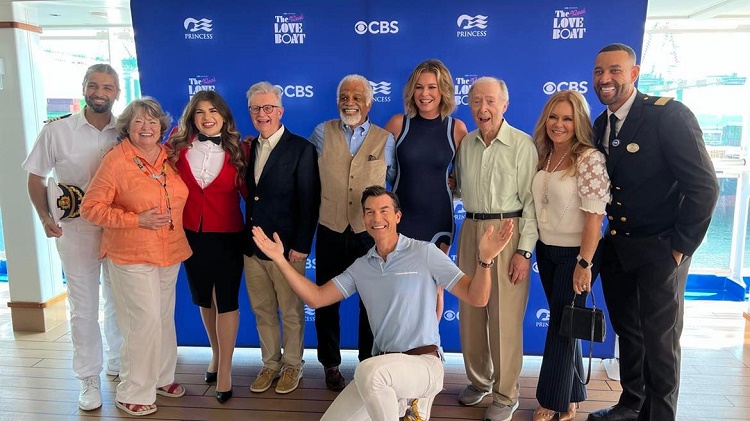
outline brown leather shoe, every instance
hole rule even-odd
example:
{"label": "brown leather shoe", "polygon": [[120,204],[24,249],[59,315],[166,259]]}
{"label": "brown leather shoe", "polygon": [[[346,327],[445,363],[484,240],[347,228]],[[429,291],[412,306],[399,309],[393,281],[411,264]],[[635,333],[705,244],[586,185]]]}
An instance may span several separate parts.
{"label": "brown leather shoe", "polygon": [[570,402],[568,411],[559,414],[559,421],[571,421],[575,419],[579,405],[579,403],[575,402],[576,403],[571,403]]}
{"label": "brown leather shoe", "polygon": [[551,410],[540,406],[534,412],[532,420],[535,421],[552,421],[557,416],[557,412]]}
{"label": "brown leather shoe", "polygon": [[327,389],[333,391],[338,392],[342,391],[345,387],[345,380],[343,376],[340,372],[338,365],[333,367],[325,368],[325,381]]}

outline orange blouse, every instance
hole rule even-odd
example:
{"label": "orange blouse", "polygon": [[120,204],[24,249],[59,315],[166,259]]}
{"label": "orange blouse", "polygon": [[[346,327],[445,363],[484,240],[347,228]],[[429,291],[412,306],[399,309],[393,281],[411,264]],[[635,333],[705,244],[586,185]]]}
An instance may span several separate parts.
{"label": "orange blouse", "polygon": [[[108,258],[118,264],[149,264],[162,267],[174,265],[187,259],[192,253],[183,230],[182,215],[189,191],[181,178],[168,162],[167,150],[162,146],[155,166],[150,165],[126,138],[105,155],[84,197],[81,207],[82,217],[104,228],[99,255]],[[138,214],[156,207],[167,213],[167,201],[169,201],[174,229],[170,230],[169,225],[154,230],[139,227]],[[167,175],[157,178],[163,171]],[[138,160],[144,168],[139,168]],[[166,181],[166,188],[161,185]]]}

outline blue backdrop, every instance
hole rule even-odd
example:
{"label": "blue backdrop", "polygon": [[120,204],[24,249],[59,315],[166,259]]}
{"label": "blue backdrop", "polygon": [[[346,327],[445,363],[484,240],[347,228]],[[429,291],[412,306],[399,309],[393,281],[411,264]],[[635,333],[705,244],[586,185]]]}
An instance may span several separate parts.
{"label": "blue backdrop", "polygon": [[[565,89],[578,90],[587,96],[594,116],[603,110],[592,89],[590,78],[594,57],[601,47],[612,42],[623,42],[641,51],[647,0],[632,0],[625,9],[617,2],[608,0],[552,1],[548,0],[460,1],[412,0],[407,4],[400,0],[354,1],[333,0],[272,2],[251,0],[240,2],[230,0],[165,2],[131,0],[131,8],[143,95],[154,96],[176,120],[192,94],[200,90],[216,90],[227,100],[243,134],[255,134],[247,112],[246,90],[254,83],[265,79],[283,88],[284,123],[291,131],[307,137],[321,121],[338,117],[335,88],[344,74],[357,73],[369,78],[376,94],[370,117],[374,123],[382,126],[394,113],[403,112],[402,89],[412,69],[424,59],[439,58],[448,66],[454,78],[456,99],[459,106],[454,116],[463,120],[471,131],[475,127],[467,105],[468,88],[475,78],[486,75],[505,79],[510,91],[510,104],[505,116],[511,125],[530,133],[549,94]],[[534,264],[531,282],[531,293],[524,324],[524,353],[542,354],[549,312]],[[191,302],[184,272],[178,279],[177,328],[180,345],[207,345],[198,310]],[[460,352],[457,300],[447,293],[445,311],[440,327],[444,349]],[[342,305],[342,347],[356,348],[357,299],[348,299]],[[255,323],[244,288],[241,292],[241,323],[238,345],[258,346]],[[612,357],[615,337],[609,325],[608,341],[595,347],[596,356]],[[315,347],[314,311],[307,309],[306,346]],[[465,215],[459,201],[455,204],[457,231]],[[315,256],[311,255],[307,263],[307,277],[314,278]],[[597,304],[605,304],[597,283]]]}

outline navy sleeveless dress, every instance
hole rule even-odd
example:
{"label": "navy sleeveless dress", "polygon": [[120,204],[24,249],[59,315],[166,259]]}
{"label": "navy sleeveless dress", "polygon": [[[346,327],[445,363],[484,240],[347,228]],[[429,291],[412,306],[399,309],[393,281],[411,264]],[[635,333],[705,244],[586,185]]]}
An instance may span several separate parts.
{"label": "navy sleeveless dress", "polygon": [[402,219],[398,226],[398,232],[409,237],[438,244],[443,243],[450,245],[453,238],[454,226],[452,194],[447,184],[447,178],[451,170],[455,152],[455,145],[453,137],[454,119],[451,117],[428,120],[417,115],[412,118],[404,116],[401,133],[396,142],[396,151],[398,163],[398,173],[393,189],[400,199],[402,211]]}

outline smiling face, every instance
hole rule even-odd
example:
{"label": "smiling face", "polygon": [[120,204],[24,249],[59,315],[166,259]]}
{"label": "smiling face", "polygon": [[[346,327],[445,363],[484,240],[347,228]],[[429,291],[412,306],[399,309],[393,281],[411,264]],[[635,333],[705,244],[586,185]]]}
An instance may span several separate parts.
{"label": "smiling face", "polygon": [[564,100],[556,103],[552,108],[546,122],[546,131],[548,136],[556,148],[569,144],[575,135],[574,109],[571,103]]}
{"label": "smiling face", "polygon": [[396,228],[401,218],[401,211],[395,211],[393,201],[387,194],[376,196],[372,196],[366,199],[364,203],[364,222],[367,232],[372,236],[376,243],[380,241],[391,239],[398,236]]}
{"label": "smiling face", "polygon": [[258,93],[252,96],[248,101],[249,110],[255,107],[274,106],[270,113],[266,113],[261,107],[257,113],[249,112],[254,126],[259,133],[263,138],[267,139],[281,127],[280,121],[283,114],[283,108],[279,106],[279,102],[275,94],[270,93]]}
{"label": "smiling face", "polygon": [[100,114],[109,113],[115,100],[119,97],[119,90],[114,76],[106,73],[98,72],[93,72],[88,78],[83,89],[83,93],[86,104],[93,112]]}
{"label": "smiling face", "polygon": [[198,103],[193,114],[193,123],[199,132],[209,136],[217,136],[219,135],[224,124],[224,119],[214,105],[209,101],[203,100]]}
{"label": "smiling face", "polygon": [[626,51],[607,51],[597,55],[593,72],[593,80],[596,94],[602,104],[607,106],[613,112],[618,110],[628,99],[632,93],[634,88],[634,84],[638,77],[639,73],[639,66],[634,63],[634,59],[631,58]]}
{"label": "smiling face", "polygon": [[413,99],[421,116],[430,119],[436,118],[440,114],[439,109],[442,97],[439,88],[437,77],[435,73],[428,71],[423,71],[417,80],[415,87]]}
{"label": "smiling face", "polygon": [[137,148],[144,152],[149,152],[158,146],[161,136],[161,123],[159,119],[151,116],[143,109],[138,109],[128,126],[128,136],[132,144]]}
{"label": "smiling face", "polygon": [[502,97],[500,86],[496,83],[489,81],[476,83],[472,88],[470,95],[470,103],[471,111],[477,127],[480,131],[484,140],[488,141],[494,138],[498,133],[503,122],[503,115],[508,106],[508,101]]}
{"label": "smiling face", "polygon": [[339,91],[338,104],[341,119],[347,126],[356,127],[364,123],[366,119],[372,104],[367,102],[367,96],[365,88],[362,81],[354,80],[343,82]]}

